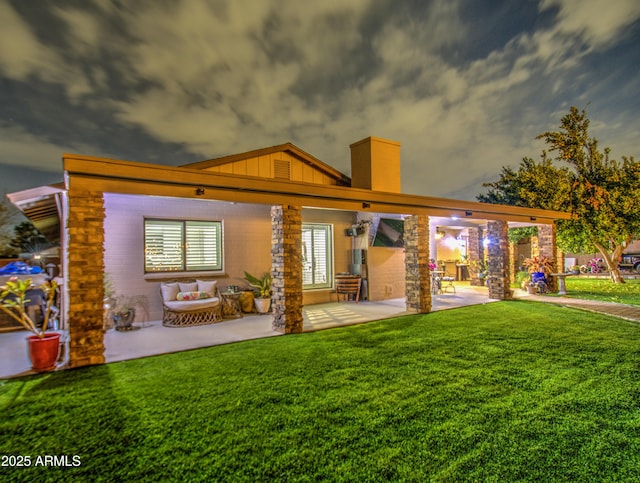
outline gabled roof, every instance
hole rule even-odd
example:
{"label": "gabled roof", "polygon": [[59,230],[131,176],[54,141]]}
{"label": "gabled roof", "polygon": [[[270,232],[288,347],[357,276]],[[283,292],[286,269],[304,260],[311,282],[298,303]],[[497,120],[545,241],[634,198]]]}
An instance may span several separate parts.
{"label": "gabled roof", "polygon": [[351,178],[291,143],[290,142],[282,144],[254,150],[242,153],[230,155],[203,161],[181,165],[181,167],[192,169],[206,169],[219,166],[226,164],[267,155],[279,152],[285,152],[298,159],[302,162],[314,168],[328,176],[336,180],[338,185],[347,186],[351,186]]}

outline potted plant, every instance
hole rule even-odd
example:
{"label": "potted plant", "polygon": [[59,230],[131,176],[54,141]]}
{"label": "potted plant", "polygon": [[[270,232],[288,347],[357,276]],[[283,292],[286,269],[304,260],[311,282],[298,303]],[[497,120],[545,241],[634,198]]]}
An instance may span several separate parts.
{"label": "potted plant", "polygon": [[478,259],[480,260],[475,260],[471,262],[469,268],[472,273],[476,275],[478,279],[482,280],[485,279],[488,274],[488,265],[485,259]]}
{"label": "potted plant", "polygon": [[527,271],[518,271],[516,275],[515,280],[516,285],[522,289],[522,290],[526,290],[530,280],[530,277]]}
{"label": "potted plant", "polygon": [[110,312],[114,327],[118,331],[127,331],[135,329],[132,325],[136,315],[135,306],[136,305],[135,301],[132,297],[120,295],[112,298],[110,305]]}
{"label": "potted plant", "polygon": [[116,331],[125,331],[134,330],[137,328],[132,325],[136,316],[136,308],[141,308],[146,315],[147,319],[149,315],[148,300],[145,295],[118,295],[110,276],[105,272],[104,279],[104,328],[107,330],[115,327]]}
{"label": "potted plant", "polygon": [[554,260],[543,255],[540,255],[535,257],[524,259],[523,264],[531,275],[532,281],[535,282],[545,281],[547,276],[552,272]]}
{"label": "potted plant", "polygon": [[272,291],[271,290],[271,283],[272,281],[270,273],[265,272],[260,279],[252,275],[245,271],[245,278],[254,290],[255,296],[254,302],[256,309],[259,313],[267,313],[270,307]]}
{"label": "potted plant", "polygon": [[112,304],[114,304],[115,292],[111,278],[108,273],[105,272],[103,275],[104,291],[103,304],[103,326],[105,330],[113,329],[113,320],[111,316],[112,313],[111,308]]}
{"label": "potted plant", "polygon": [[140,308],[145,314],[148,320],[149,313],[148,306],[148,300],[146,295],[119,295],[111,298],[109,306],[110,317],[113,321],[116,331],[128,331],[138,329],[133,324],[136,317],[136,308]]}
{"label": "potted plant", "polygon": [[20,279],[15,277],[6,282],[0,293],[0,309],[22,325],[27,330],[35,334],[27,337],[29,354],[33,370],[40,372],[54,370],[60,353],[60,333],[54,332],[46,332],[50,321],[57,313],[57,309],[53,305],[57,285],[55,281],[43,284],[39,288],[44,292],[45,298],[43,321],[39,329],[36,323],[28,314],[24,304],[30,301],[27,297],[27,292],[33,288],[31,279]]}

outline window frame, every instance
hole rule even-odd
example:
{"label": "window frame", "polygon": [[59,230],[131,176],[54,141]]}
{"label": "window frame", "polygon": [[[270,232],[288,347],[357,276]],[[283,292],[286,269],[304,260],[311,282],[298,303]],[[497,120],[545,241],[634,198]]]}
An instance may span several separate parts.
{"label": "window frame", "polygon": [[[162,274],[171,273],[171,274],[224,273],[224,225],[222,220],[196,219],[165,218],[151,217],[144,217],[143,222],[143,270],[145,275]],[[174,224],[180,227],[180,246],[179,250],[180,255],[179,260],[180,265],[173,268],[168,266],[164,269],[150,270],[147,253],[149,243],[148,239],[150,235],[147,230],[148,224],[154,222],[161,223]],[[189,224],[202,225],[216,230],[214,247],[216,260],[213,264],[209,266],[197,265],[189,269],[188,259],[194,257],[188,255],[189,247],[187,241]]]}
{"label": "window frame", "polygon": [[[333,224],[327,223],[321,223],[311,222],[309,223],[302,223],[302,234],[301,238],[302,248],[303,270],[302,278],[303,286],[302,284],[303,291],[312,290],[321,290],[332,289],[334,284],[334,262],[335,258],[334,241],[334,229]],[[312,283],[305,283],[305,279],[304,270],[305,260],[309,255],[304,250],[313,251],[313,247],[305,247],[304,231],[311,229],[312,233],[311,237],[313,242],[314,237],[313,232],[317,229],[323,229],[325,236],[325,257],[326,261],[325,266],[325,271],[326,282],[317,283],[314,279]],[[314,260],[311,263],[311,273],[313,279],[317,271],[314,267]]]}

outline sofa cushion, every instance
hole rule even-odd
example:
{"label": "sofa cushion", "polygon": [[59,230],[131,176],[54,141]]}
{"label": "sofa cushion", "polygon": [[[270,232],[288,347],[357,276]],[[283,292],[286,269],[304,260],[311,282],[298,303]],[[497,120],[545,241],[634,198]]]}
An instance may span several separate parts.
{"label": "sofa cushion", "polygon": [[210,297],[208,298],[199,300],[177,301],[178,300],[170,301],[165,301],[164,305],[169,309],[173,311],[180,312],[185,312],[195,310],[201,310],[209,308],[214,308],[221,303],[219,297]]}
{"label": "sofa cushion", "polygon": [[210,297],[214,297],[217,283],[217,281],[203,280],[196,280],[197,286],[197,290],[200,292],[206,292],[208,293]]}
{"label": "sofa cushion", "polygon": [[198,291],[198,284],[195,282],[178,282],[179,290],[179,292],[193,292]]}
{"label": "sofa cushion", "polygon": [[180,291],[177,283],[162,283],[160,287],[163,300],[166,301],[171,301],[176,300],[177,295]]}
{"label": "sofa cushion", "polygon": [[176,297],[176,301],[186,301],[199,300],[203,299],[210,298],[209,292],[199,291],[192,292],[179,292]]}

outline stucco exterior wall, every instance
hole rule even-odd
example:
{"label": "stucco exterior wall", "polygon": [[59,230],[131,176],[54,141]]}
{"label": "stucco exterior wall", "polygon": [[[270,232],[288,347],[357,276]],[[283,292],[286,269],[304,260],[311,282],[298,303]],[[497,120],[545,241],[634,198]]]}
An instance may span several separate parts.
{"label": "stucco exterior wall", "polygon": [[374,301],[405,297],[405,261],[404,250],[400,248],[376,247],[370,247],[368,251],[368,264],[369,276],[368,280],[369,300]]}

